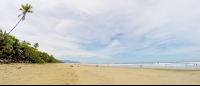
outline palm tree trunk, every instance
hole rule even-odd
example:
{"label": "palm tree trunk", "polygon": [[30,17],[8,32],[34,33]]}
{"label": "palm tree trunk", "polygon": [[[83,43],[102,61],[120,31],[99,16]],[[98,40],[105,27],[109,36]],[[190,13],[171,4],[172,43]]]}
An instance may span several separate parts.
{"label": "palm tree trunk", "polygon": [[19,22],[17,24],[8,34],[17,26],[22,19],[22,17]]}

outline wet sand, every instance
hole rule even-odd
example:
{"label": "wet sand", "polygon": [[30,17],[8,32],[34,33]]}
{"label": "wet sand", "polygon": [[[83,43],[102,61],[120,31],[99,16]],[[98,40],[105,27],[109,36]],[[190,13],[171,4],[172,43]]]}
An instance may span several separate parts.
{"label": "wet sand", "polygon": [[[96,66],[92,66],[78,65],[72,65],[75,67],[70,67],[70,64],[12,64],[6,65],[8,64],[4,64],[0,65],[0,84],[3,85],[199,85],[200,83],[200,70],[191,70],[169,69],[163,69],[141,68],[137,68],[117,67],[105,67],[101,66],[97,67]],[[21,66],[20,70],[18,67]]]}

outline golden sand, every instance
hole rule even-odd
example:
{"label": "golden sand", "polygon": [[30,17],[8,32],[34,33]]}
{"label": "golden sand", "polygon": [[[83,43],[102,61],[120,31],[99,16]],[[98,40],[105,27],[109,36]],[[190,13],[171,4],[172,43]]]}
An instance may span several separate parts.
{"label": "golden sand", "polygon": [[[70,67],[70,64],[63,64],[57,63],[55,64],[4,64],[0,65],[0,85],[199,85],[200,83],[200,70],[183,70],[167,69],[163,69],[141,68],[136,68],[116,67],[106,67],[98,66],[100,67],[92,66],[78,65],[73,65],[73,67]],[[20,68],[18,70],[18,67],[22,67]]]}

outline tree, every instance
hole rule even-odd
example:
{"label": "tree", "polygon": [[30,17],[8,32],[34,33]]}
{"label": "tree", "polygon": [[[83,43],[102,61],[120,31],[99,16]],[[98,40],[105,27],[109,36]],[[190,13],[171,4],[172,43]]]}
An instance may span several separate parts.
{"label": "tree", "polygon": [[28,45],[32,45],[28,42],[26,42],[25,40],[21,43],[28,46]]}
{"label": "tree", "polygon": [[25,20],[26,13],[33,13],[33,11],[29,10],[33,7],[30,5],[28,5],[28,3],[25,5],[20,5],[23,7],[18,10],[23,11],[22,14],[21,14],[17,16],[20,17],[22,15],[23,15],[23,16],[17,24],[8,34],[18,25],[21,20]]}
{"label": "tree", "polygon": [[21,47],[18,39],[15,39],[13,45],[13,53],[12,51],[13,55],[12,56],[15,61],[19,61],[22,56],[23,58],[23,51],[20,49],[23,47]]}
{"label": "tree", "polygon": [[36,42],[34,45],[34,49],[35,47],[37,49],[39,46],[38,42],[37,44]]}
{"label": "tree", "polygon": [[10,39],[8,34],[7,34],[5,30],[4,34],[1,29],[0,32],[0,58],[8,59],[7,58],[9,57],[10,59],[10,55],[12,54],[10,54],[12,50],[12,39]]}
{"label": "tree", "polygon": [[23,41],[20,46],[23,47],[20,49],[24,52],[23,53],[22,59],[24,60],[28,60],[29,61],[30,60],[32,56],[34,56],[36,49],[32,47],[28,46],[29,45],[31,44],[25,41]]}

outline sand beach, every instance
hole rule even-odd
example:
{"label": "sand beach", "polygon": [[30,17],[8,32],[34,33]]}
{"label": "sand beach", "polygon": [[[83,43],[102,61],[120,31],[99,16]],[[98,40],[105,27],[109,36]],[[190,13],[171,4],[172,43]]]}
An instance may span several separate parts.
{"label": "sand beach", "polygon": [[97,66],[77,65],[73,65],[73,67],[70,67],[70,64],[57,63],[39,64],[17,64],[14,63],[10,64],[0,64],[0,85],[199,85],[200,83],[200,70],[194,70],[172,69],[164,69],[144,68],[140,68],[120,67],[109,67],[103,66],[95,67]]}

